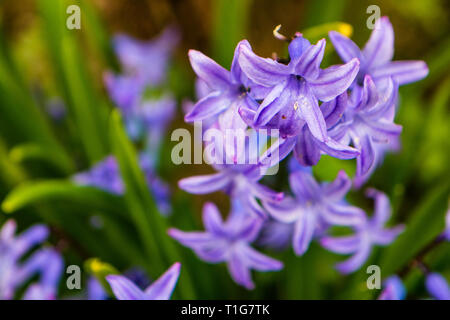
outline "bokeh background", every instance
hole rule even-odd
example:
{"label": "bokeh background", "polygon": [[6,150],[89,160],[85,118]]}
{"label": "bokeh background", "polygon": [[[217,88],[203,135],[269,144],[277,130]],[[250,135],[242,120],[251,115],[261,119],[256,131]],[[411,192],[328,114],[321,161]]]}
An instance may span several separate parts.
{"label": "bokeh background", "polygon": [[[0,7],[0,198],[3,202],[0,214],[0,224],[9,217],[16,219],[21,230],[36,222],[46,222],[53,232],[50,241],[63,253],[67,264],[86,265],[85,272],[93,272],[85,262],[94,256],[120,270],[138,266],[146,269],[142,261],[149,258],[142,254],[135,227],[127,217],[132,210],[129,199],[71,189],[66,182],[74,173],[85,170],[105,156],[127,146],[117,147],[118,133],[111,133],[111,112],[115,107],[108,98],[103,81],[104,70],[119,70],[119,65],[111,46],[111,36],[120,32],[145,40],[155,37],[168,25],[176,25],[181,33],[181,41],[176,50],[169,71],[167,86],[179,101],[178,111],[164,142],[157,173],[171,185],[173,214],[162,223],[186,230],[201,229],[200,212],[204,201],[214,201],[225,215],[230,205],[225,195],[191,196],[179,190],[176,185],[179,178],[212,171],[206,165],[173,165],[170,159],[170,132],[176,128],[192,128],[183,122],[182,99],[194,99],[194,74],[189,65],[187,50],[192,48],[202,51],[226,67],[230,65],[235,45],[242,39],[247,38],[260,56],[285,53],[286,45],[272,36],[273,27],[282,23],[281,32],[287,35],[332,22],[346,22],[353,26],[352,40],[363,46],[371,31],[366,27],[367,7],[373,4],[380,6],[381,14],[389,16],[395,30],[395,60],[421,59],[427,62],[431,72],[425,80],[400,88],[400,109],[395,122],[403,125],[401,152],[388,156],[367,184],[388,193],[393,205],[393,223],[406,223],[407,229],[390,248],[377,249],[369,262],[381,265],[383,278],[402,269],[421,248],[442,231],[449,198],[450,170],[449,110],[450,86],[450,2],[443,0],[392,0],[388,1],[332,0],[297,1],[293,0],[86,0],[82,1],[48,0],[2,0]],[[195,294],[175,297],[207,298],[368,299],[378,294],[367,290],[365,268],[349,276],[339,275],[331,266],[341,258],[315,245],[301,258],[295,257],[290,251],[272,254],[287,263],[283,272],[255,275],[256,290],[249,292],[236,286],[229,278],[224,266],[207,265],[199,261],[190,251],[175,244],[194,285]],[[339,169],[354,172],[354,162],[323,157],[313,172],[324,181],[334,178]],[[450,277],[450,246],[446,243],[426,257],[429,265]],[[75,3],[81,7],[82,30],[67,31],[65,27],[66,12],[59,10]],[[411,272],[407,279],[411,299],[424,296],[423,276],[418,272]],[[350,201],[370,211],[371,205],[361,190],[350,193]],[[282,173],[266,181],[278,191],[286,187],[286,178]],[[51,117],[49,106],[59,104],[66,116],[58,120]],[[324,64],[340,63],[337,55],[332,51]],[[104,226],[96,228],[91,218],[101,216]],[[22,188],[43,181],[50,182],[37,188]],[[62,296],[73,294],[62,286]],[[159,271],[149,271],[151,276],[160,275]]]}

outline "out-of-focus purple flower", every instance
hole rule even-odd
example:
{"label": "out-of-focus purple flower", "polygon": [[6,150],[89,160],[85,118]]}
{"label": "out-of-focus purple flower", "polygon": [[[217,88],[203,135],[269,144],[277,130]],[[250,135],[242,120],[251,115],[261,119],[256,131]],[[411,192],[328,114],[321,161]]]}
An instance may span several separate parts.
{"label": "out-of-focus purple flower", "polygon": [[29,257],[22,262],[22,257],[30,250],[44,241],[48,236],[48,229],[42,225],[36,225],[31,227],[18,236],[15,236],[17,226],[14,220],[8,220],[3,226],[0,231],[0,299],[13,299],[17,288],[23,284],[36,274],[40,275],[39,281],[28,287],[24,297],[26,299],[36,298],[37,299],[55,299],[57,291],[58,283],[63,267],[63,263],[61,255],[52,249],[48,248],[40,249],[36,251]]}
{"label": "out-of-focus purple flower", "polygon": [[58,121],[62,121],[64,117],[65,117],[67,112],[66,107],[63,100],[61,98],[57,97],[52,97],[54,98],[49,99],[46,104],[45,106],[46,110],[51,117],[55,120]]}
{"label": "out-of-focus purple flower", "polygon": [[238,61],[238,53],[241,47],[250,47],[246,39],[237,44],[230,72],[197,50],[189,50],[189,56],[192,67],[197,75],[209,89],[203,88],[198,88],[202,95],[208,94],[200,99],[185,116],[185,121],[190,122],[206,120],[208,123],[220,117],[227,122],[226,129],[237,128],[245,129],[247,125],[240,117],[238,111],[241,106],[248,108],[252,108],[257,103],[252,99],[261,99],[266,90],[260,91],[261,86],[256,85],[249,80],[241,70]]}
{"label": "out-of-focus purple flower", "polygon": [[211,203],[204,204],[203,213],[203,221],[206,231],[204,232],[185,232],[175,229],[169,229],[169,235],[178,241],[183,245],[192,249],[200,259],[210,263],[217,263],[226,262],[231,276],[236,283],[243,286],[248,289],[254,289],[254,284],[251,278],[251,270],[264,271],[274,271],[282,269],[283,263],[264,255],[253,249],[250,245],[257,237],[262,225],[262,220],[246,213],[238,201],[234,201],[232,211],[226,221],[222,220],[220,213],[215,205]]}
{"label": "out-of-focus purple flower", "polygon": [[[124,194],[124,185],[120,173],[118,163],[114,156],[109,156],[97,164],[88,171],[79,173],[74,176],[73,179],[77,184],[82,185],[93,186],[111,193],[118,195]],[[139,163],[145,175],[148,186],[154,197],[159,210],[162,214],[167,215],[171,209],[169,198],[170,198],[170,190],[166,183],[156,176],[153,169],[153,164],[146,154],[142,153],[140,156]]]}
{"label": "out-of-focus purple flower", "polygon": [[87,287],[87,299],[90,300],[105,300],[109,297],[107,293],[104,289],[101,284],[95,277],[91,276],[88,280]]}
{"label": "out-of-focus purple flower", "polygon": [[135,284],[126,277],[119,275],[108,275],[106,278],[115,296],[119,300],[169,300],[173,292],[179,277],[181,264],[177,262],[170,267],[163,275],[144,290],[142,290]]}
{"label": "out-of-focus purple flower", "polygon": [[291,189],[295,197],[285,197],[280,203],[264,203],[265,208],[274,219],[284,223],[294,223],[294,228],[292,242],[294,250],[297,255],[301,255],[306,252],[318,228],[321,224],[334,225],[343,225],[350,226],[359,225],[364,223],[365,215],[361,209],[348,205],[343,199],[351,187],[351,181],[344,171],[340,171],[337,177],[333,182],[326,184],[319,184],[314,178],[310,170],[298,170],[290,174],[289,179]]}
{"label": "out-of-focus purple flower", "polygon": [[239,63],[242,70],[252,81],[271,90],[257,109],[252,125],[258,128],[264,127],[277,128],[283,138],[296,136],[300,134],[305,123],[312,135],[321,142],[328,143],[328,139],[326,123],[317,101],[330,101],[347,90],[354,79],[359,69],[359,63],[356,58],[341,66],[333,66],[323,70],[320,67],[325,47],[325,39],[320,40],[315,46],[301,36],[292,40],[289,46],[290,62],[287,66],[269,58],[265,59],[254,54],[249,46],[241,46],[239,52]]}
{"label": "out-of-focus purple flower", "polygon": [[104,81],[109,95],[112,101],[121,111],[124,116],[128,116],[133,113],[133,110],[138,106],[141,101],[142,95],[145,87],[143,81],[135,76],[125,75],[115,75],[110,72],[106,72],[104,75]]}
{"label": "out-of-focus purple flower", "polygon": [[170,27],[165,30],[156,38],[149,41],[141,41],[126,35],[120,34],[114,37],[113,44],[117,55],[127,74],[136,76],[144,81],[146,85],[151,85],[155,86],[161,84],[166,78],[168,63],[171,57],[173,51],[179,41],[179,32],[174,27]]}
{"label": "out-of-focus purple flower", "polygon": [[434,272],[427,275],[425,284],[428,291],[432,297],[438,300],[450,300],[450,288],[446,280],[441,274],[437,273]]}
{"label": "out-of-focus purple flower", "polygon": [[336,268],[342,273],[350,273],[355,271],[362,266],[369,256],[374,245],[378,245],[385,246],[393,242],[396,238],[404,229],[403,224],[387,230],[384,226],[390,218],[391,213],[391,209],[388,197],[385,194],[374,189],[368,189],[366,194],[375,200],[375,208],[373,216],[365,220],[365,223],[353,226],[355,233],[348,236],[338,237],[324,236],[320,241],[323,247],[333,252],[340,254],[354,254],[347,260],[336,265]]}
{"label": "out-of-focus purple flower", "polygon": [[359,177],[367,176],[369,171],[376,165],[376,159],[383,155],[375,153],[382,151],[376,149],[375,143],[386,144],[397,139],[401,132],[402,127],[394,123],[391,111],[395,106],[397,99],[398,88],[396,84],[392,79],[388,79],[388,85],[384,94],[380,94],[377,90],[370,76],[364,77],[364,86],[362,90],[362,96],[360,100],[356,105],[347,107],[341,120],[332,130],[331,136],[345,145],[351,143],[361,152],[357,158],[357,167],[356,176]]}
{"label": "out-of-focus purple flower", "polygon": [[343,61],[347,62],[355,58],[359,59],[361,65],[355,83],[352,87],[355,91],[354,93],[359,97],[365,76],[370,75],[380,91],[385,86],[388,79],[392,77],[394,81],[401,85],[417,81],[427,76],[428,72],[428,68],[425,62],[421,61],[391,61],[394,53],[394,32],[388,17],[381,17],[377,22],[369,40],[362,51],[358,47],[353,41],[335,31],[329,33],[330,40]]}
{"label": "out-of-focus purple flower", "polygon": [[396,276],[392,276],[385,280],[384,284],[384,288],[379,297],[378,296],[378,300],[404,300],[406,296],[406,290],[404,285],[402,281],[399,277],[395,275]]}
{"label": "out-of-focus purple flower", "polygon": [[267,219],[264,223],[260,233],[256,242],[258,246],[265,247],[280,251],[286,249],[291,244],[294,230],[295,223],[283,223],[277,220],[273,219]]}

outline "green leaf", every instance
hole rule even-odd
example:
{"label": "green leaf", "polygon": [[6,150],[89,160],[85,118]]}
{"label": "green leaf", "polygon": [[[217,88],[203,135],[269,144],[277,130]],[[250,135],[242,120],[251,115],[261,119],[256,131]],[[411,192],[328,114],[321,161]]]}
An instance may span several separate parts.
{"label": "green leaf", "polygon": [[109,193],[93,187],[83,186],[76,185],[69,181],[59,180],[48,180],[39,182],[27,182],[15,188],[7,195],[2,204],[2,210],[6,213],[12,213],[25,207],[43,201],[50,201],[59,200],[70,201],[79,205],[87,205],[93,209],[116,213],[118,215],[125,215],[125,209],[123,200],[119,197]]}
{"label": "green leaf", "polygon": [[214,22],[213,31],[213,57],[218,63],[224,66],[230,67],[234,52],[234,49],[238,42],[244,38],[248,19],[248,13],[252,3],[252,0],[217,0],[213,2],[214,4],[214,18],[212,21]]}
{"label": "green leaf", "polygon": [[422,203],[412,215],[410,219],[406,224],[406,229],[390,247],[385,250],[384,255],[380,258],[382,271],[385,276],[398,271],[410,261],[423,247],[429,243],[441,233],[445,225],[445,216],[448,204],[448,198],[450,190],[450,185],[448,181],[443,184],[430,191],[426,196]]}

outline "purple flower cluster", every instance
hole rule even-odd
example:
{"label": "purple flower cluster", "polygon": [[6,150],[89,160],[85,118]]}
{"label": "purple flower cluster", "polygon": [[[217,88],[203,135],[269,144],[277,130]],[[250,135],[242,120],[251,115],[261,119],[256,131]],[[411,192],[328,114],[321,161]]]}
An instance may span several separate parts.
{"label": "purple flower cluster", "polygon": [[[25,284],[36,275],[39,275],[39,280],[30,284],[26,289],[22,298],[29,300],[45,300],[56,299],[58,285],[63,269],[63,260],[61,256],[58,252],[51,248],[46,247],[35,250],[32,254],[28,256],[29,251],[43,242],[48,236],[49,231],[44,225],[34,225],[19,235],[15,236],[17,226],[14,220],[7,220],[0,230],[0,300],[11,299],[15,297],[17,289]],[[26,254],[28,257],[23,260]]]}
{"label": "purple flower cluster", "polygon": [[[375,245],[385,246],[393,242],[404,226],[386,228],[391,212],[388,196],[376,190],[368,188],[367,195],[375,200],[374,214],[370,217],[361,209],[349,204],[344,198],[352,186],[360,187],[367,181],[388,150],[397,150],[402,127],[394,123],[398,99],[398,86],[425,78],[429,70],[423,61],[392,61],[394,33],[388,17],[379,19],[369,40],[362,52],[351,40],[336,32],[330,32],[330,39],[345,64],[322,68],[321,63],[325,53],[325,38],[313,45],[299,33],[292,38],[288,46],[289,59],[262,58],[254,53],[248,41],[242,40],[236,47],[230,72],[197,50],[189,50],[189,57],[192,67],[198,78],[196,84],[198,103],[185,103],[185,122],[202,122],[203,127],[219,130],[224,136],[228,130],[246,130],[257,136],[278,134],[278,141],[265,148],[255,148],[248,143],[237,145],[227,140],[225,151],[218,145],[211,142],[217,158],[229,160],[226,164],[211,162],[217,173],[183,179],[178,183],[181,189],[194,194],[205,194],[218,191],[225,192],[231,199],[233,209],[224,223],[215,205],[207,203],[202,214],[206,232],[187,232],[171,229],[168,233],[183,245],[192,249],[200,259],[210,263],[226,262],[231,275],[235,282],[249,289],[254,287],[249,270],[268,271],[282,269],[281,263],[254,250],[249,243],[280,249],[291,243],[295,254],[304,255],[312,240],[317,239],[327,250],[352,256],[336,266],[341,273],[355,272],[364,264]],[[333,182],[321,183],[316,181],[310,168],[318,163],[322,153],[343,160],[356,158],[356,176],[352,179],[342,170]],[[291,194],[275,191],[260,183],[266,172],[290,154],[293,162],[289,168],[289,182]],[[335,238],[330,232],[333,226],[342,226],[353,231],[350,235]],[[237,157],[250,154],[245,163],[237,162]],[[274,159],[275,149],[278,156]]]}

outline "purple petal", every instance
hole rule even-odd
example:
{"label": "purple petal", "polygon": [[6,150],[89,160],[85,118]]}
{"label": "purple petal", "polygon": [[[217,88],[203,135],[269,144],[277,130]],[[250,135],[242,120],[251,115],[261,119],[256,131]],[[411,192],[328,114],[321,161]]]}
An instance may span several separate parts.
{"label": "purple petal", "polygon": [[145,294],[132,282],[123,276],[117,275],[107,275],[106,278],[115,296],[119,300],[145,300]]}
{"label": "purple petal", "polygon": [[362,96],[359,102],[355,107],[356,112],[369,110],[375,106],[379,100],[378,92],[376,87],[371,77],[367,75],[364,78],[363,90],[362,91]]}
{"label": "purple petal", "polygon": [[298,204],[294,199],[290,197],[286,197],[280,202],[263,202],[264,206],[271,216],[276,220],[285,223],[291,223],[297,220],[301,213],[301,209],[299,209]]}
{"label": "purple petal", "polygon": [[330,101],[322,103],[320,107],[322,111],[326,124],[327,128],[333,127],[342,117],[347,107],[348,101],[348,96],[346,92],[345,92],[340,95],[334,99]]}
{"label": "purple petal", "polygon": [[321,245],[328,250],[340,254],[349,254],[357,251],[360,243],[360,238],[356,235],[350,235],[352,236],[334,237],[324,237],[320,239]]}
{"label": "purple petal", "polygon": [[389,277],[384,283],[385,288],[382,292],[378,298],[378,300],[401,300],[405,299],[406,294],[406,290],[402,281],[397,275]]}
{"label": "purple petal", "polygon": [[209,175],[204,175],[191,177],[180,180],[178,184],[181,189],[190,193],[195,194],[206,194],[218,191],[223,189],[231,183],[232,177],[223,172],[215,174]]}
{"label": "purple petal", "polygon": [[247,260],[247,263],[252,269],[260,271],[277,271],[283,269],[283,263],[277,260],[260,253],[252,248],[248,246],[244,250],[244,254]]}
{"label": "purple petal", "polygon": [[375,81],[385,77],[391,77],[400,85],[406,84],[420,80],[424,78],[428,75],[429,70],[427,64],[423,61],[393,61],[395,62],[390,62],[371,71],[371,73]]}
{"label": "purple petal", "polygon": [[16,240],[14,246],[16,254],[20,256],[26,252],[34,246],[44,241],[49,235],[49,231],[47,227],[43,225],[34,225],[22,233]]}
{"label": "purple petal", "polygon": [[148,300],[169,300],[171,296],[179,277],[180,273],[181,264],[177,262],[170,267],[165,273],[148,287],[145,291],[145,295]]}
{"label": "purple petal", "polygon": [[311,45],[311,43],[306,39],[301,36],[297,37],[295,37],[289,44],[288,48],[289,54],[289,56],[292,62],[293,62],[295,66],[299,60],[304,53]]}
{"label": "purple petal", "polygon": [[330,224],[334,225],[351,226],[360,226],[364,224],[366,219],[365,212],[360,208],[344,204],[331,204],[323,211],[322,215],[325,221]]}
{"label": "purple petal", "polygon": [[224,235],[223,224],[223,222],[220,213],[218,209],[213,203],[209,202],[204,205],[203,210],[203,223],[207,231],[215,235]]}
{"label": "purple petal", "polygon": [[373,31],[369,40],[366,44],[363,50],[363,54],[365,58],[367,68],[373,68],[384,65],[392,59],[394,51],[394,34],[392,26],[388,18],[386,17],[381,17],[376,23]]}
{"label": "purple petal", "polygon": [[282,82],[283,82],[290,73],[290,68],[283,64],[277,62],[272,59],[266,58],[262,58],[254,54],[251,49],[245,46],[241,46],[240,50],[239,59],[239,63],[244,73],[252,80],[256,83],[268,87],[274,86]]}
{"label": "purple petal", "polygon": [[370,187],[366,192],[366,196],[372,198],[375,202],[374,214],[372,220],[375,225],[381,227],[389,220],[391,213],[391,208],[389,199],[386,194]]}
{"label": "purple petal", "polygon": [[368,135],[363,135],[362,137],[358,137],[355,139],[357,140],[353,139],[355,146],[360,152],[360,154],[357,158],[357,176],[362,176],[366,174],[371,168],[375,163],[375,152],[374,148],[373,143]]}
{"label": "purple petal", "polygon": [[298,135],[296,139],[296,143],[294,149],[294,155],[297,160],[301,165],[306,166],[313,166],[317,164],[320,159],[321,154],[317,144],[318,140],[314,139],[311,134],[309,130],[305,126],[302,131],[302,134]]}
{"label": "purple petal", "polygon": [[347,193],[350,189],[352,184],[350,179],[344,170],[340,170],[336,178],[333,182],[326,184],[323,188],[323,192],[324,194],[327,198],[328,199],[332,201],[338,201],[342,199]]}
{"label": "purple petal", "polygon": [[253,195],[262,201],[267,201],[278,202],[282,200],[284,196],[284,192],[277,192],[273,190],[266,186],[257,183],[253,183],[250,187]]}
{"label": "purple petal", "polygon": [[8,242],[9,241],[13,240],[17,227],[17,225],[15,221],[11,219],[8,219],[3,225],[0,231],[0,241]]}
{"label": "purple petal", "polygon": [[357,149],[341,144],[330,138],[325,142],[323,142],[317,141],[317,144],[321,151],[330,156],[340,159],[352,159],[357,157],[360,153]]}
{"label": "purple petal", "polygon": [[372,235],[374,243],[378,244],[383,246],[391,244],[397,237],[398,235],[404,231],[405,227],[403,225],[399,225],[395,227],[390,229],[386,229],[376,230]]}
{"label": "purple petal", "polygon": [[363,241],[360,245],[357,252],[351,257],[345,261],[337,264],[336,269],[342,273],[346,274],[351,273],[359,269],[365,262],[369,256],[371,251],[371,247],[369,242],[367,242]]}
{"label": "purple petal", "polygon": [[346,63],[352,59],[356,58],[362,61],[361,51],[358,47],[353,41],[339,33],[335,31],[329,31],[329,37],[335,49],[342,60]]}
{"label": "purple petal", "polygon": [[258,127],[266,125],[279,111],[289,103],[290,95],[290,90],[286,86],[286,82],[284,81],[275,86],[272,90],[264,100],[259,107],[254,120],[254,125]]}
{"label": "purple petal", "polygon": [[383,119],[379,119],[379,121],[375,121],[365,120],[365,124],[367,124],[369,133],[373,141],[383,143],[388,143],[390,139],[394,137],[399,136],[402,131],[402,126]]}
{"label": "purple petal", "polygon": [[337,66],[332,66],[328,68],[321,71],[319,77],[312,81],[308,81],[316,97],[320,100],[325,101],[329,101],[341,94],[351,85],[357,74],[359,70],[359,60],[355,58],[343,65]]}
{"label": "purple petal", "polygon": [[316,227],[316,219],[313,212],[303,211],[299,218],[295,223],[293,239],[293,246],[295,254],[300,256],[304,254],[308,249],[313,237]]}
{"label": "purple petal", "polygon": [[233,77],[235,82],[240,83],[242,82],[242,71],[240,67],[238,57],[239,59],[239,53],[242,47],[246,46],[245,47],[250,50],[251,50],[251,46],[247,40],[243,40],[238,43],[238,44],[235,49],[232,63],[231,67],[231,71],[232,77]]}
{"label": "purple petal", "polygon": [[185,117],[185,122],[191,122],[203,120],[213,116],[220,113],[229,108],[232,102],[229,96],[227,96],[218,91],[215,91],[198,101]]}
{"label": "purple petal", "polygon": [[440,300],[450,300],[450,289],[446,280],[443,276],[437,273],[430,273],[426,278],[426,287],[428,291],[435,299]]}
{"label": "purple petal", "polygon": [[244,262],[244,258],[238,253],[232,253],[227,265],[231,276],[236,283],[245,287],[246,289],[251,290],[254,288],[254,284],[251,278],[250,270]]}
{"label": "purple petal", "polygon": [[231,83],[230,72],[225,69],[219,65],[214,61],[200,52],[195,50],[189,50],[189,58],[193,69],[197,76],[206,82],[211,89],[216,90],[220,90],[222,91],[228,89]]}
{"label": "purple petal", "polygon": [[307,48],[300,58],[298,62],[295,67],[295,73],[302,76],[308,80],[312,80],[316,79],[319,75],[320,69],[320,65],[322,61],[324,53],[326,43],[325,39],[320,39],[316,45],[312,45]]}
{"label": "purple petal", "polygon": [[297,171],[289,174],[289,183],[292,191],[298,200],[305,202],[309,201],[316,198],[321,193],[320,188],[316,181],[311,173],[302,171]]}

